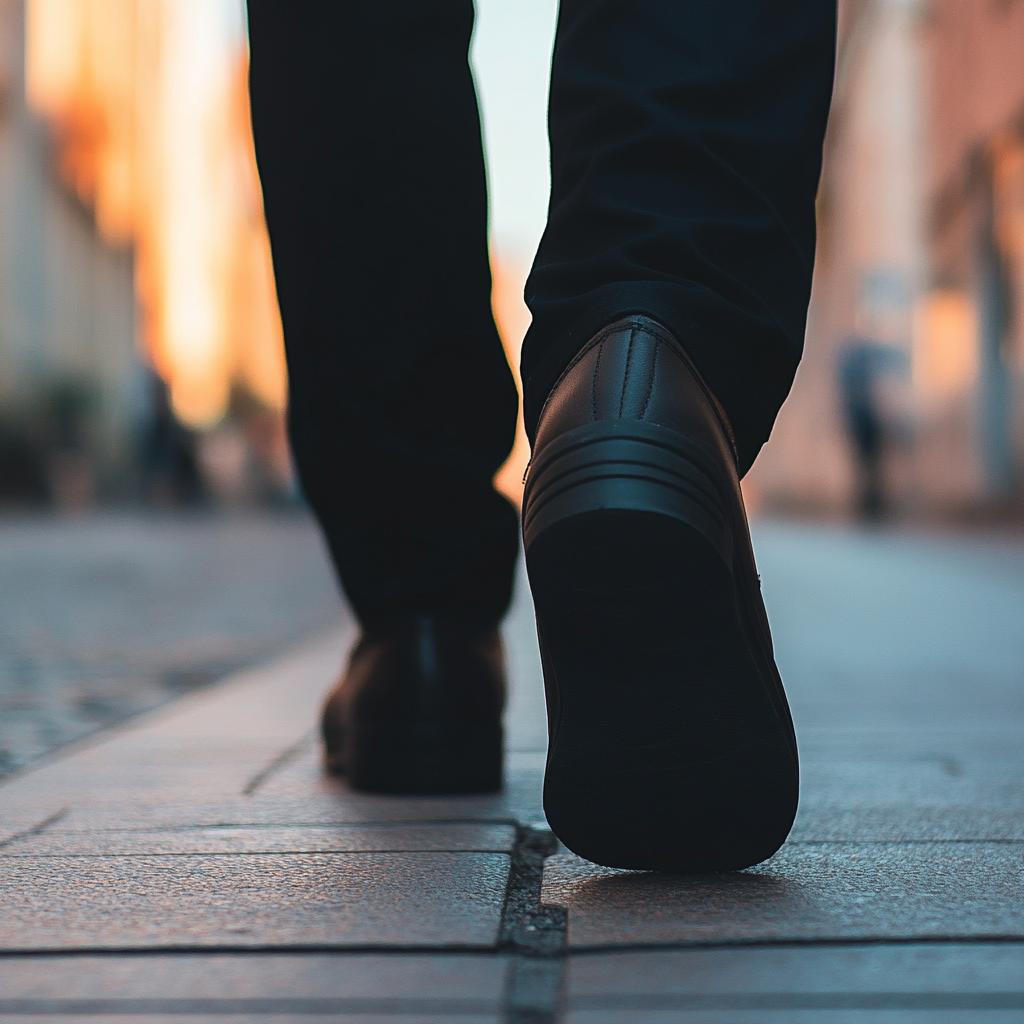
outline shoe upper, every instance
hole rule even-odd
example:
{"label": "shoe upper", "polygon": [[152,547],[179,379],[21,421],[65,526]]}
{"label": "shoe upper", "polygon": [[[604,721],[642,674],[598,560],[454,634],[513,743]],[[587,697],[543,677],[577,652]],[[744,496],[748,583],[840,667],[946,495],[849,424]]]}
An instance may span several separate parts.
{"label": "shoe upper", "polygon": [[[737,470],[736,448],[724,410],[704,383],[685,350],[669,331],[647,316],[637,315],[618,320],[595,335],[576,357],[553,388],[541,412],[524,498],[523,517],[525,536],[535,515],[535,482],[543,479],[549,464],[578,436],[597,425],[606,431],[636,423],[672,431],[674,446],[695,446],[710,458],[711,477],[717,481],[718,499],[724,519],[731,524],[727,538],[718,549],[736,578],[738,594],[763,660],[765,674],[781,694],[783,688],[774,663],[770,629],[761,594]],[[788,708],[783,715],[792,738]]]}
{"label": "shoe upper", "polygon": [[701,445],[717,460],[735,469],[736,456],[727,421],[711,393],[707,390],[678,340],[651,318],[637,315],[618,321],[598,333],[572,362],[555,385],[540,415],[534,448],[535,460],[547,445],[576,427],[603,420],[632,420],[658,425],[676,431]]}

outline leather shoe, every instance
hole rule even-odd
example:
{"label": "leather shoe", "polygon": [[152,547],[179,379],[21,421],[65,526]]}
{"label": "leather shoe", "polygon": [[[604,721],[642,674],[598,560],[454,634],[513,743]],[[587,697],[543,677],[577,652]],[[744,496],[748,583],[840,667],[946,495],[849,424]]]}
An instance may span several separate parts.
{"label": "leather shoe", "polygon": [[541,413],[524,499],[523,528],[527,567],[534,597],[549,711],[549,745],[543,802],[550,827],[566,846],[591,861],[614,867],[682,872],[736,870],[760,862],[780,848],[792,825],[798,801],[798,763],[794,730],[772,646],[750,541],[727,419],[679,342],[660,323],[634,315],[607,327],[591,340],[555,385]]}
{"label": "leather shoe", "polygon": [[415,794],[485,793],[501,789],[503,750],[502,715],[506,691],[501,640],[497,629],[456,614],[419,614],[396,618],[366,631],[353,652],[343,678],[325,702],[322,719],[326,766],[332,773],[346,775],[353,788],[369,792]]}

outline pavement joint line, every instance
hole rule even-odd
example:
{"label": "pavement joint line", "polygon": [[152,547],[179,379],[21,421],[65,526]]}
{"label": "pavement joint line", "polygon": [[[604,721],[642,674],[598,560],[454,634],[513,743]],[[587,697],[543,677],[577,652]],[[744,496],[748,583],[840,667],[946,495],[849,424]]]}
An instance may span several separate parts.
{"label": "pavement joint line", "polygon": [[567,908],[544,905],[541,901],[544,861],[560,849],[559,841],[550,830],[520,825],[512,854],[505,899],[500,922],[498,949],[513,953],[508,966],[503,990],[501,1019],[504,1024],[554,1024],[560,1017],[565,987]]}
{"label": "pavement joint line", "polygon": [[[0,960],[64,960],[133,958],[140,959],[185,956],[203,958],[229,956],[241,959],[257,956],[301,957],[330,955],[345,959],[386,955],[397,958],[433,956],[481,959],[527,959],[497,947],[417,945],[413,946],[385,945],[345,946],[313,944],[305,946],[195,946],[127,947],[0,948]],[[764,940],[737,940],[622,944],[594,947],[574,947],[557,956],[529,958],[535,962],[546,961],[558,963],[611,957],[627,953],[664,952],[695,952],[711,949],[767,949],[796,946],[825,947],[833,949],[888,946],[941,945],[970,946],[1021,946],[1024,954],[1024,937],[1007,938],[977,937],[918,937],[909,938]]]}
{"label": "pavement joint line", "polygon": [[306,732],[299,740],[287,747],[269,762],[251,778],[242,791],[242,795],[251,796],[278,771],[293,761],[313,743],[316,735],[316,728]]}
{"label": "pavement joint line", "polygon": [[71,811],[71,806],[65,806],[42,820],[30,828],[9,836],[0,843],[0,849],[4,849],[24,839],[38,835],[67,816]]}
{"label": "pavement joint line", "polygon": [[544,863],[548,857],[558,852],[560,845],[557,838],[550,830],[517,825],[517,837],[512,851],[510,868],[499,928],[499,947],[514,952],[537,956],[552,956],[564,953],[568,912],[566,908],[542,905],[541,897]]}

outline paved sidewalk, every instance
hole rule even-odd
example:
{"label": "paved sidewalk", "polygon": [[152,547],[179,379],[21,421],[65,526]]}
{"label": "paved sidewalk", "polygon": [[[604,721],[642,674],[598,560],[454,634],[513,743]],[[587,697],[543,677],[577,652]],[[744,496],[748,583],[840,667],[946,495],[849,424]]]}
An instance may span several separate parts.
{"label": "paved sidewalk", "polygon": [[685,878],[599,869],[560,849],[545,827],[539,801],[544,745],[543,698],[528,598],[522,588],[505,629],[513,679],[507,788],[501,796],[451,799],[371,798],[321,775],[313,727],[319,702],[355,635],[348,626],[264,667],[244,672],[55,756],[0,787],[0,1021],[501,1021],[505,1022],[1024,1021],[1024,545],[1015,541],[968,541],[763,525],[754,538],[803,754],[803,802],[793,836],[777,857],[745,873]]}
{"label": "paved sidewalk", "polygon": [[215,681],[231,671],[257,663],[338,622],[342,605],[313,517],[298,510],[272,513],[156,512],[101,510],[70,516],[42,513],[0,516],[0,777],[18,770],[49,751]]}

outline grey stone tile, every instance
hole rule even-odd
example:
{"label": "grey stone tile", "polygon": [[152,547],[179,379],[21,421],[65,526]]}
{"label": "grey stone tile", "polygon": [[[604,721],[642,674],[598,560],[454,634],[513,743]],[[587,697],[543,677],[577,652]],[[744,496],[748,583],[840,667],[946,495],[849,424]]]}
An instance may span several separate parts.
{"label": "grey stone tile", "polygon": [[459,797],[385,797],[354,792],[343,779],[333,778],[324,773],[319,748],[311,748],[266,781],[247,805],[257,820],[292,821],[397,821],[410,820],[511,819],[531,822],[544,821],[541,802],[544,756],[542,752],[520,752],[507,755],[504,792],[492,795]]}
{"label": "grey stone tile", "polygon": [[48,803],[81,807],[130,808],[134,803],[186,801],[198,804],[223,801],[240,795],[276,761],[310,736],[321,693],[335,672],[345,637],[338,633],[261,668],[237,674],[212,691],[187,696],[171,707],[163,708],[105,736],[101,742],[93,740],[61,757],[7,781],[0,788],[5,815],[19,815]]}
{"label": "grey stone tile", "polygon": [[908,804],[901,806],[877,807],[801,807],[790,836],[790,842],[917,842],[940,841],[1024,841],[1024,815],[1012,808],[1001,809],[969,806],[918,806]]}
{"label": "grey stone tile", "polygon": [[797,1009],[769,1010],[762,1008],[745,1011],[733,1009],[699,1011],[671,1010],[666,1011],[636,1010],[627,1013],[622,1010],[579,1010],[567,1012],[562,1019],[565,1024],[697,1024],[1019,1024],[1024,1018],[1019,1010],[994,1011],[989,1009],[974,1011],[958,1008],[947,1010],[875,1010],[853,1009],[847,1010]]}
{"label": "grey stone tile", "polygon": [[[530,824],[544,821],[542,806],[543,754],[524,753],[508,755],[504,791],[494,795],[458,797],[416,797],[384,796],[353,792],[344,781],[325,776],[317,758],[296,766],[304,775],[289,779],[281,790],[269,785],[252,796],[225,796],[156,791],[119,800],[111,793],[104,802],[71,806],[66,816],[46,830],[53,833],[105,830],[185,828],[237,825],[293,826],[362,823],[521,821]],[[27,815],[25,820],[36,821],[35,817]]]}
{"label": "grey stone tile", "polygon": [[0,812],[0,851],[30,835],[34,835],[54,825],[70,813],[70,808],[58,801],[50,800],[33,807],[24,806],[13,809],[7,808]]}
{"label": "grey stone tile", "polygon": [[502,854],[464,853],[363,853],[351,854],[157,856],[6,858],[0,878],[0,950],[190,947],[443,946],[488,947],[496,941],[510,858]]}
{"label": "grey stone tile", "polygon": [[840,754],[827,760],[803,756],[802,802],[807,806],[973,806],[1024,809],[1024,758],[1007,757],[994,763],[936,751],[930,755],[896,756],[890,751],[870,751],[854,759]]}
{"label": "grey stone tile", "polygon": [[515,827],[510,824],[427,823],[429,824],[292,826],[216,826],[204,829],[124,830],[76,832],[41,832],[12,842],[2,850],[7,857],[101,856],[151,854],[313,853],[443,851],[510,852],[515,842]]}
{"label": "grey stone tile", "polygon": [[9,784],[12,799],[46,797],[81,807],[123,806],[132,801],[188,799],[199,800],[223,799],[241,795],[249,780],[262,770],[271,757],[262,744],[225,743],[215,749],[181,742],[173,751],[150,751],[144,756],[117,756],[121,753],[112,741],[108,749],[81,756],[39,774],[38,779],[29,774]]}
{"label": "grey stone tile", "polygon": [[801,733],[802,769],[801,805],[791,839],[805,841],[997,840],[1024,839],[1024,746],[1020,730],[994,726],[985,730],[936,728],[810,729]]}
{"label": "grey stone tile", "polygon": [[892,944],[809,947],[804,945],[660,950],[582,954],[569,958],[564,986],[568,1000],[578,1007],[604,997],[620,998],[620,1006],[630,998],[642,1005],[643,998],[730,993],[848,993],[1024,993],[1024,943],[902,943]]}
{"label": "grey stone tile", "polygon": [[262,661],[306,637],[337,627],[352,616],[343,605],[317,529],[309,514],[219,516],[183,514],[171,516],[93,510],[75,518],[28,515],[0,517],[0,775],[17,770],[48,751],[203,686],[245,665]]}
{"label": "grey stone tile", "polygon": [[898,724],[914,730],[929,725],[990,727],[994,722],[1024,728],[1024,707],[1019,698],[1020,666],[1024,661],[1024,549],[1019,540],[929,536],[896,530],[879,532],[764,522],[754,525],[754,542],[778,660],[790,696],[798,732],[809,726],[859,725],[877,729]]}
{"label": "grey stone tile", "polygon": [[594,1023],[637,1021],[647,1024],[684,1021],[850,1021],[862,1022],[959,1021],[1020,1021],[1024,1015],[1024,945],[1006,943],[759,947],[621,952],[579,955],[569,958],[565,981],[566,1021]]}
{"label": "grey stone tile", "polygon": [[128,956],[79,954],[44,957],[0,958],[0,998],[10,1000],[149,999],[189,997],[198,1000],[229,999],[462,1000],[497,1009],[504,983],[507,962],[501,957],[459,954],[374,953],[236,954],[165,954]]}
{"label": "grey stone tile", "polygon": [[181,800],[165,803],[155,800],[116,807],[74,809],[52,830],[53,834],[93,831],[119,831],[129,829],[144,831],[221,827],[324,827],[333,825],[449,822],[453,821],[491,823],[511,820],[510,807],[499,798],[433,799],[368,797],[364,800],[344,801],[318,798],[256,802],[242,798],[220,801],[187,803]]}
{"label": "grey stone tile", "polygon": [[[0,958],[0,1020],[122,1020],[136,1024],[140,1021],[253,1021],[375,1021],[398,1018],[403,1021],[498,1021],[506,969],[504,959],[490,956],[399,954],[253,954],[101,956],[80,955],[40,958]],[[46,1017],[46,1008],[61,1009],[60,1016]],[[10,1013],[11,1009],[31,1010],[31,1016]],[[90,1011],[80,1016],[72,1012],[76,1009]]]}
{"label": "grey stone tile", "polygon": [[[961,776],[963,763],[972,763],[982,766],[1024,762],[1024,756],[1018,742],[1021,725],[996,718],[980,727],[956,721],[938,725],[924,723],[892,723],[880,715],[877,722],[850,726],[804,726],[799,733],[800,746],[805,760],[816,764],[833,762],[837,760],[866,761],[897,759],[937,764],[946,776]],[[960,761],[949,772],[950,761]]]}
{"label": "grey stone tile", "polygon": [[789,844],[772,859],[746,872],[703,876],[670,876],[603,869],[568,854],[549,858],[544,872],[543,903],[569,907],[568,942],[574,948],[623,944],[745,941],[1024,937],[1024,905],[1020,898],[1024,859],[1024,843],[966,843],[878,844]]}
{"label": "grey stone tile", "polygon": [[250,1024],[254,1021],[267,1021],[273,1024],[379,1024],[383,1021],[399,1020],[404,1024],[496,1024],[506,1018],[496,1013],[477,1014],[460,1007],[449,1013],[418,1013],[403,1003],[396,1007],[384,1001],[377,1001],[376,1008],[367,1013],[357,1012],[317,1013],[304,1006],[293,1012],[265,1012],[259,1003],[240,1013],[226,1013],[219,1009],[213,1014],[178,1011],[165,1014],[138,1013],[130,1011],[126,1013],[108,1013],[104,1007],[82,1015],[62,1012],[58,1015],[37,1014],[34,1010],[30,1015],[14,1014],[2,1014],[4,1024],[95,1024],[98,1019],[115,1024],[180,1024],[185,1019],[191,1024]]}

